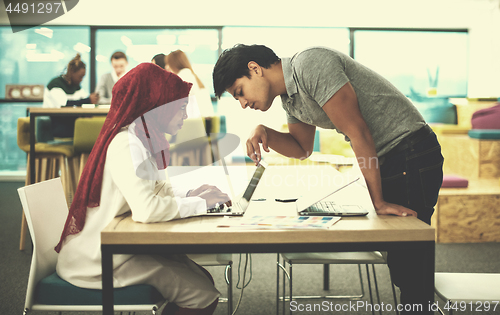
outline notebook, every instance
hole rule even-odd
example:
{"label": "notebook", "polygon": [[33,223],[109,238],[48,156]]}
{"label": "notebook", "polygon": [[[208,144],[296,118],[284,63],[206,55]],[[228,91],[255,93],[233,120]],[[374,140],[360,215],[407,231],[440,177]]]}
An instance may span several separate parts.
{"label": "notebook", "polygon": [[[249,204],[257,186],[262,177],[267,165],[262,159],[261,161],[255,170],[250,181],[247,186],[241,198],[237,202],[233,202],[232,206],[228,207],[224,205],[223,207],[217,208],[208,209],[206,213],[201,213],[194,216],[242,216],[248,208]],[[232,187],[230,182],[229,184],[231,188]]]}
{"label": "notebook", "polygon": [[348,181],[327,194],[322,196],[316,195],[298,198],[296,204],[298,214],[304,216],[364,216],[368,214],[368,211],[359,205],[351,204],[352,205],[344,204],[338,204],[334,201],[329,200],[327,201],[322,200],[354,183],[360,179],[358,176],[357,178]]}

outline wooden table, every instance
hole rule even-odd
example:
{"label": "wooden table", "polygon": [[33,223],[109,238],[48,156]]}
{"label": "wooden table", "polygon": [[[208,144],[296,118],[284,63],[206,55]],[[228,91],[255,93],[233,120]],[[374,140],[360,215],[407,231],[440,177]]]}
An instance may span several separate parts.
{"label": "wooden table", "polygon": [[73,107],[53,108],[27,107],[27,113],[30,117],[30,149],[29,153],[30,159],[30,184],[34,184],[35,180],[35,118],[38,116],[60,116],[71,117],[94,116],[105,116],[109,113],[109,108],[89,108]]}
{"label": "wooden table", "polygon": [[[101,239],[103,282],[103,314],[113,314],[113,293],[112,270],[113,254],[192,253],[268,253],[291,252],[337,252],[411,249],[421,252],[426,262],[426,275],[422,280],[425,286],[429,302],[434,300],[434,263],[435,255],[434,228],[413,217],[377,216],[372,207],[368,216],[342,219],[327,230],[240,230],[228,228],[216,228],[221,217],[199,217],[152,224],[135,223],[130,216],[116,217],[101,233]],[[262,212],[282,214],[286,212],[293,214],[295,210],[294,203],[278,203],[270,196],[281,197],[283,193],[288,193],[295,188],[296,192],[317,190],[322,186],[332,185],[333,181],[327,180],[340,175],[332,167],[322,166],[312,167],[269,167],[257,189],[255,198],[265,197],[266,201],[255,201],[251,203],[246,215]],[[349,198],[353,201],[367,202],[368,193],[365,187],[355,184],[335,194],[339,198]],[[315,176],[325,185],[312,185],[311,176]],[[201,176],[191,175],[194,179]]]}

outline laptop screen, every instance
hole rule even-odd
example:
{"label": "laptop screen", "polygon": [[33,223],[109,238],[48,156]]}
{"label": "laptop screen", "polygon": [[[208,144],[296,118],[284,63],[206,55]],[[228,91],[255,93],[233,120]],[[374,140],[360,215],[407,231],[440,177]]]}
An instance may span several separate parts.
{"label": "laptop screen", "polygon": [[242,209],[242,210],[246,210],[254,192],[264,172],[265,168],[265,167],[264,163],[260,163],[256,169],[244,193],[242,197],[239,201],[239,204]]}

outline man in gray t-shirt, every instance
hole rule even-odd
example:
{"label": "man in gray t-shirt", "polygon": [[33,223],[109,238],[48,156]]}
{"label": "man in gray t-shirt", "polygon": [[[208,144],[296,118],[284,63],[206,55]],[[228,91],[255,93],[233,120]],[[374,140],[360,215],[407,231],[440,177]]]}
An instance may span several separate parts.
{"label": "man in gray t-shirt", "polygon": [[[265,111],[269,109],[275,97],[280,96],[287,118],[289,132],[283,133],[263,125],[258,125],[251,134],[246,143],[247,153],[257,164],[261,157],[260,144],[266,152],[271,148],[284,156],[305,159],[312,153],[316,127],[335,129],[343,134],[350,143],[357,158],[377,214],[382,215],[417,216],[429,225],[442,181],[442,166],[443,160],[436,137],[412,103],[386,79],[342,53],[328,48],[316,47],[307,49],[296,54],[291,58],[278,58],[270,48],[259,45],[238,45],[223,52],[214,68],[213,76],[215,93],[219,98],[226,91],[239,101],[242,107]],[[421,268],[424,264],[418,253],[398,251],[389,254],[388,260],[394,282],[401,288],[401,299],[403,303],[421,303],[426,308],[427,302],[433,299],[433,292],[424,292],[425,274]],[[381,161],[375,165],[361,162],[377,160]]]}
{"label": "man in gray t-shirt", "polygon": [[336,92],[349,82],[356,95],[360,111],[375,142],[376,151],[379,157],[391,150],[401,139],[423,127],[425,122],[421,115],[408,98],[381,76],[347,56],[335,50],[319,47],[314,47],[300,52],[291,58],[282,58],[281,63],[287,93],[281,95],[282,103],[287,115],[288,123],[293,124],[301,122],[327,129],[336,129],[340,132],[322,108]]}

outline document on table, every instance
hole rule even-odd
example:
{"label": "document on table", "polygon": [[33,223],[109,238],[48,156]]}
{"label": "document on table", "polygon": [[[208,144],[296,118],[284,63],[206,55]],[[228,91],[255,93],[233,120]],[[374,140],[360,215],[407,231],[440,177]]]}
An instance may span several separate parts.
{"label": "document on table", "polygon": [[242,217],[226,217],[216,226],[219,228],[255,229],[327,229],[340,220],[340,217],[326,216],[247,216]]}

